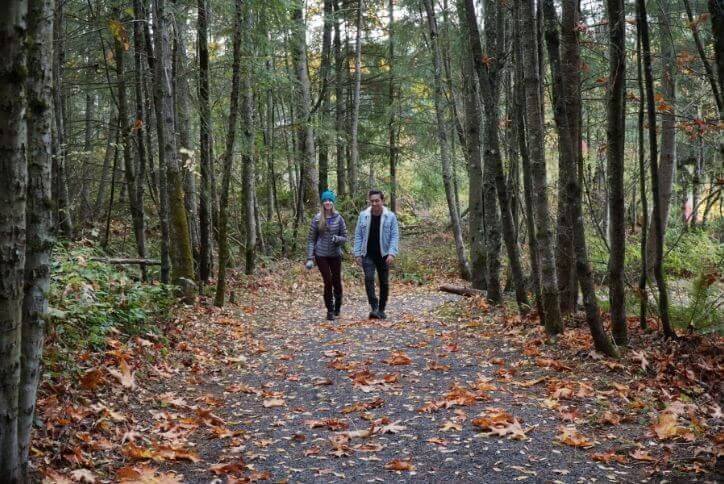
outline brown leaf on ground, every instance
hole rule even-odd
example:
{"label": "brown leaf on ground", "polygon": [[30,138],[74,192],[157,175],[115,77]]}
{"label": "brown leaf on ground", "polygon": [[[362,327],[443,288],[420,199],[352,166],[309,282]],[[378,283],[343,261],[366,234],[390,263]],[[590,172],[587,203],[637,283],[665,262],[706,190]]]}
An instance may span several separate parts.
{"label": "brown leaf on ground", "polygon": [[559,429],[560,433],[556,437],[557,441],[573,447],[589,448],[595,445],[589,438],[582,434],[574,427],[560,427]]}
{"label": "brown leaf on ground", "polygon": [[415,467],[412,465],[411,460],[406,460],[394,459],[386,464],[384,467],[385,469],[393,471],[414,471]]}

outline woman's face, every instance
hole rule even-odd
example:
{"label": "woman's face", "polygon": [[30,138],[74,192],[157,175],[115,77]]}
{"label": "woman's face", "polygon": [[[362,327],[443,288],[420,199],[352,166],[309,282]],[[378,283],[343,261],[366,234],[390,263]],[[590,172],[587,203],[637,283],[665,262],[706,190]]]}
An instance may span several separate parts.
{"label": "woman's face", "polygon": [[329,200],[325,200],[323,203],[324,210],[326,211],[330,211],[332,210],[334,206],[333,202]]}

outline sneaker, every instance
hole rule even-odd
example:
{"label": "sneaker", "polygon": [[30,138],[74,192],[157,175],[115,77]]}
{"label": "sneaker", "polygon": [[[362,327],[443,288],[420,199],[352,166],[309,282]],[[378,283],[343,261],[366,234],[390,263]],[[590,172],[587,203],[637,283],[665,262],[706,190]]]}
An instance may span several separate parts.
{"label": "sneaker", "polygon": [[386,315],[384,311],[380,310],[378,310],[377,313],[378,318],[381,319],[386,319]]}
{"label": "sneaker", "polygon": [[375,309],[373,309],[369,314],[369,319],[379,319],[379,314],[377,310]]}
{"label": "sneaker", "polygon": [[340,309],[335,309],[333,313],[335,317],[339,317],[340,315]]}
{"label": "sneaker", "polygon": [[334,312],[332,311],[327,311],[327,314],[326,319],[329,321],[333,321],[335,318]]}

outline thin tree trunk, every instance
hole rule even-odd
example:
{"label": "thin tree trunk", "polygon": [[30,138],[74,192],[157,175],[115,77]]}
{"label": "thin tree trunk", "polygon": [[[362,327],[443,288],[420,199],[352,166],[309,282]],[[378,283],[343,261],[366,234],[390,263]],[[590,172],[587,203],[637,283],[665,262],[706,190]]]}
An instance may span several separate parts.
{"label": "thin tree trunk", "polygon": [[243,32],[245,37],[243,43],[242,54],[246,61],[242,69],[242,127],[243,139],[242,162],[242,179],[245,211],[244,217],[246,237],[245,258],[245,274],[254,274],[257,239],[257,227],[255,203],[254,141],[255,143],[253,107],[254,106],[253,91],[252,66],[251,60],[254,55],[251,36],[253,28],[253,11],[248,1],[245,8]]}
{"label": "thin tree trunk", "polygon": [[[579,89],[580,77],[571,68],[570,64],[578,58],[570,44],[575,41],[575,34],[565,29],[563,44],[563,59],[561,59],[561,44],[558,27],[559,23],[553,0],[543,0],[542,7],[544,15],[545,39],[553,82],[553,98],[554,116],[559,136],[558,150],[559,158],[558,204],[557,221],[556,265],[561,312],[565,316],[573,313],[577,290],[575,278],[575,261],[572,200],[568,199],[566,187],[569,178],[576,175],[568,171],[571,166],[577,166],[576,151],[572,145],[577,139],[574,127],[572,123],[574,111],[576,112],[575,97],[580,107],[580,96],[576,96],[575,89]],[[562,25],[571,25],[564,21]]]}
{"label": "thin tree trunk", "polygon": [[[658,15],[661,66],[662,64],[661,93],[662,99],[657,108],[660,112],[661,122],[661,130],[658,169],[658,179],[659,205],[663,241],[667,228],[673,190],[673,184],[676,177],[676,119],[675,115],[676,103],[676,81],[677,65],[673,42],[673,33],[671,29],[671,15],[665,2],[657,3]],[[647,247],[648,267],[653,267],[657,251],[655,246],[657,242],[656,232],[650,227]]]}
{"label": "thin tree trunk", "polygon": [[[472,53],[469,46],[469,34],[466,22],[460,21],[460,37],[462,52],[462,72],[465,112],[465,141],[464,145],[467,153],[469,188],[468,206],[469,210],[469,226],[471,270],[471,280],[473,288],[482,290],[486,288],[486,272],[485,233],[483,227],[484,208],[483,193],[483,179],[481,155],[481,144],[480,123],[481,117],[479,96],[472,58]],[[464,0],[457,0],[457,11],[459,19],[465,19],[465,7]]]}
{"label": "thin tree trunk", "polygon": [[[117,95],[120,125],[120,131],[123,149],[124,170],[126,185],[128,189],[128,199],[138,255],[141,259],[146,259],[144,213],[143,212],[142,200],[137,199],[136,180],[136,174],[131,153],[131,141],[130,137],[132,126],[129,126],[128,107],[124,67],[125,67],[125,52],[124,39],[126,33],[121,24],[120,31],[114,34],[114,43],[117,83]],[[114,9],[114,18],[120,18],[120,9]],[[145,266],[141,266],[143,279],[145,280]]]}
{"label": "thin tree trunk", "polygon": [[200,227],[198,211],[196,179],[192,155],[189,103],[190,91],[188,79],[188,60],[184,41],[185,27],[185,17],[181,16],[179,20],[173,19],[173,30],[174,34],[172,72],[175,108],[177,125],[176,129],[179,154],[184,191],[184,204],[188,221],[189,237],[193,256],[198,266],[200,257]]}
{"label": "thin tree trunk", "polygon": [[60,234],[67,238],[72,237],[73,231],[72,217],[70,209],[67,182],[67,175],[65,165],[67,149],[65,135],[66,135],[63,91],[64,46],[63,17],[63,2],[55,5],[53,26],[54,32],[53,93],[53,102],[54,108],[56,148],[54,154],[54,182],[55,188],[53,197],[57,208],[57,224]]}
{"label": "thin tree trunk", "polygon": [[649,127],[649,135],[650,151],[649,149],[653,205],[652,215],[654,235],[657,241],[655,245],[654,274],[656,279],[659,295],[659,312],[665,337],[677,337],[670,324],[668,309],[668,294],[663,273],[663,243],[664,225],[662,219],[662,213],[660,193],[657,138],[656,133],[656,116],[654,98],[653,78],[648,23],[645,0],[636,0],[637,10],[637,22],[641,29],[641,37],[643,56],[643,62],[647,104],[647,115]]}
{"label": "thin tree trunk", "polygon": [[[136,133],[136,142],[138,161],[138,171],[136,179],[136,185],[134,189],[136,202],[140,208],[141,222],[145,224],[144,205],[144,186],[146,174],[147,157],[146,156],[146,146],[144,138],[144,132],[148,130],[146,113],[144,109],[144,100],[142,63],[143,43],[143,31],[139,23],[143,17],[143,11],[140,5],[140,0],[134,0],[134,20],[133,24],[134,38],[134,68],[135,66],[134,78],[136,117],[132,131]],[[143,281],[147,277],[145,264],[141,266]],[[144,253],[145,251],[145,227],[143,234],[144,242]]]}
{"label": "thin tree trunk", "polygon": [[[472,0],[466,0],[467,27],[470,34],[470,48],[472,52],[485,114],[484,191],[485,209],[489,212],[496,193],[501,212],[502,232],[506,247],[510,268],[515,285],[516,300],[521,311],[526,311],[528,304],[520,258],[511,211],[508,189],[504,174],[499,141],[499,116],[498,112],[500,76],[502,65],[504,35],[503,26],[503,11],[499,5],[489,2],[485,4],[486,33],[486,54],[483,55],[477,21]],[[498,251],[488,251],[488,298],[497,304],[501,299],[495,281],[497,279]],[[492,244],[499,246],[499,237],[496,218],[486,217],[486,232],[489,240],[496,239]],[[494,189],[485,190],[485,185],[494,182]]]}
{"label": "thin tree trunk", "polygon": [[229,254],[227,231],[228,231],[228,202],[237,125],[239,93],[240,87],[241,43],[243,16],[243,0],[235,0],[235,11],[233,29],[233,58],[231,94],[229,108],[227,135],[225,150],[223,157],[223,169],[219,211],[219,228],[218,246],[219,253],[218,272],[215,299],[214,304],[220,307],[224,305],[226,280],[226,270]]}
{"label": "thin tree trunk", "polygon": [[640,303],[640,325],[643,330],[647,328],[647,312],[648,297],[646,288],[648,275],[646,255],[646,245],[648,225],[648,208],[646,184],[644,137],[644,105],[645,101],[644,82],[642,68],[641,31],[641,24],[637,22],[637,80],[639,97],[638,114],[638,154],[639,176],[639,186],[642,209],[642,214],[643,220],[641,225],[642,229],[640,247],[641,262],[642,266],[638,284]]}
{"label": "thin tree trunk", "polygon": [[171,280],[176,284],[181,277],[194,280],[193,261],[184,201],[183,183],[177,156],[176,144],[174,134],[174,111],[173,107],[171,70],[172,64],[169,38],[170,18],[170,11],[165,8],[165,0],[154,0],[154,28],[155,52],[157,53],[154,88],[157,115],[159,146],[159,159],[163,159],[168,188],[169,232],[171,267]]}
{"label": "thin tree trunk", "polygon": [[393,212],[397,212],[397,164],[398,150],[396,142],[397,138],[396,132],[400,129],[397,125],[397,108],[395,100],[395,58],[394,43],[395,39],[394,32],[394,0],[388,0],[388,12],[389,62],[389,87],[388,91],[389,101],[388,105],[389,113],[388,131],[389,149],[390,198],[390,207]]}
{"label": "thin tree trunk", "polygon": [[607,106],[607,161],[610,221],[609,232],[610,245],[609,272],[609,293],[612,335],[618,345],[628,345],[626,315],[624,274],[625,252],[625,214],[624,159],[625,136],[625,12],[623,0],[607,0],[607,9],[609,21],[609,72]]}
{"label": "thin tree trunk", "polygon": [[552,233],[547,193],[548,189],[545,160],[544,131],[541,91],[541,80],[538,68],[539,64],[536,22],[533,8],[533,0],[519,0],[521,4],[522,29],[521,46],[523,55],[526,107],[529,147],[531,161],[530,166],[537,233],[540,253],[539,257],[541,273],[541,290],[543,306],[543,319],[547,334],[554,336],[563,331],[559,303],[559,299]]}
{"label": "thin tree trunk", "polygon": [[292,9],[293,32],[291,44],[292,58],[296,80],[297,121],[299,125],[297,142],[301,156],[300,191],[303,205],[307,212],[311,213],[317,210],[319,195],[318,191],[319,179],[315,157],[315,152],[313,128],[311,121],[311,104],[310,83],[308,74],[306,44],[306,23],[303,17],[303,5],[302,0],[295,0]]}
{"label": "thin tree trunk", "polygon": [[21,472],[18,449],[18,393],[20,381],[20,354],[26,238],[26,195],[28,171],[25,153],[27,140],[25,75],[26,69],[26,17],[28,5],[25,0],[9,2],[0,18],[0,108],[3,114],[0,118],[0,220],[4,221],[0,227],[0,376],[0,475],[8,482],[20,482]]}
{"label": "thin tree trunk", "polygon": [[28,44],[28,76],[27,87],[28,105],[35,107],[27,112],[27,143],[28,155],[26,223],[26,237],[31,243],[26,246],[24,275],[25,281],[22,311],[22,335],[19,397],[18,448],[22,476],[28,476],[28,460],[38,384],[40,377],[45,326],[45,316],[48,311],[48,294],[50,282],[50,255],[53,246],[51,200],[51,171],[52,165],[51,146],[52,64],[53,18],[53,0],[30,0],[28,10],[28,37],[32,40]]}
{"label": "thin tree trunk", "polygon": [[454,190],[452,183],[452,171],[449,146],[447,136],[443,111],[443,100],[441,70],[441,55],[437,27],[432,0],[424,0],[424,4],[427,15],[428,26],[430,34],[430,41],[433,52],[434,86],[434,96],[437,126],[437,135],[440,149],[443,177],[448,207],[455,240],[456,250],[461,277],[467,280],[471,280],[471,274],[465,251],[459,215],[455,205]]}
{"label": "thin tree trunk", "polygon": [[337,191],[340,198],[344,197],[347,193],[346,166],[345,162],[346,156],[346,143],[345,116],[346,100],[344,87],[345,79],[345,69],[346,59],[344,50],[342,48],[342,42],[340,24],[342,18],[342,14],[340,10],[340,0],[334,0],[335,18],[334,33],[335,73],[335,123],[336,157],[337,185]]}
{"label": "thin tree trunk", "polygon": [[362,0],[357,0],[356,4],[355,21],[356,32],[355,41],[355,67],[354,84],[352,106],[352,113],[350,123],[350,143],[349,178],[350,195],[354,198],[356,196],[358,189],[357,171],[359,167],[359,156],[358,135],[361,87],[361,56],[362,6],[363,8]]}
{"label": "thin tree trunk", "polygon": [[692,34],[700,59],[705,69],[707,80],[709,81],[717,108],[720,114],[724,108],[720,91],[710,62],[706,55],[699,33],[699,24],[695,23],[691,7],[689,0],[681,0],[684,5]]}
{"label": "thin tree trunk", "polygon": [[330,143],[329,128],[330,106],[330,78],[332,50],[331,45],[332,29],[334,21],[333,16],[333,0],[323,0],[323,27],[322,46],[320,70],[320,97],[321,109],[319,113],[320,126],[318,138],[319,174],[319,182],[318,189],[320,194],[329,187],[329,159]]}
{"label": "thin tree trunk", "polygon": [[515,62],[514,66],[514,83],[517,94],[514,98],[513,113],[513,121],[516,125],[516,133],[522,165],[526,223],[528,234],[528,242],[531,270],[531,280],[538,313],[543,322],[544,314],[541,291],[541,278],[538,241],[534,216],[533,191],[530,157],[527,140],[525,117],[526,109],[525,84],[523,70],[525,60],[523,56],[521,45],[521,25],[520,2],[516,1],[513,6],[513,50]]}
{"label": "thin tree trunk", "polygon": [[211,260],[212,254],[210,200],[209,201],[212,164],[210,149],[211,116],[210,112],[209,89],[208,21],[207,0],[198,0],[197,33],[199,68],[199,119],[200,131],[200,170],[201,174],[199,196],[199,279],[202,286],[208,281],[211,270]]}
{"label": "thin tree trunk", "polygon": [[114,154],[117,149],[118,137],[118,120],[115,112],[113,112],[108,123],[107,142],[100,179],[93,212],[93,219],[98,218],[105,204],[105,194],[112,161]]}
{"label": "thin tree trunk", "polygon": [[[91,169],[92,163],[92,156],[91,156],[93,136],[93,120],[95,113],[95,105],[97,100],[97,96],[88,92],[86,95],[86,99],[84,116],[85,120],[84,135],[84,144],[83,148],[84,154],[84,160],[83,169],[84,173],[88,173]],[[84,180],[80,190],[80,209],[81,219],[88,221],[92,220],[92,207],[90,202],[89,193],[91,185],[88,180]]]}

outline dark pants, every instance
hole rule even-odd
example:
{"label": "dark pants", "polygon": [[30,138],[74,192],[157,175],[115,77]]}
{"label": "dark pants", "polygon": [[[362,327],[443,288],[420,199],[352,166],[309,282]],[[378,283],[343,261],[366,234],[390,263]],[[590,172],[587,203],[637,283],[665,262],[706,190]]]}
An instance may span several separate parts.
{"label": "dark pants", "polygon": [[341,264],[341,257],[322,257],[316,256],[316,262],[324,282],[324,299],[325,305],[328,311],[338,310],[341,305],[342,297]]}
{"label": "dark pants", "polygon": [[[388,299],[389,289],[389,267],[383,258],[373,258],[365,255],[362,262],[365,278],[365,287],[369,303],[372,308],[384,311]],[[380,285],[380,295],[378,300],[375,289],[375,271],[377,271]]]}

